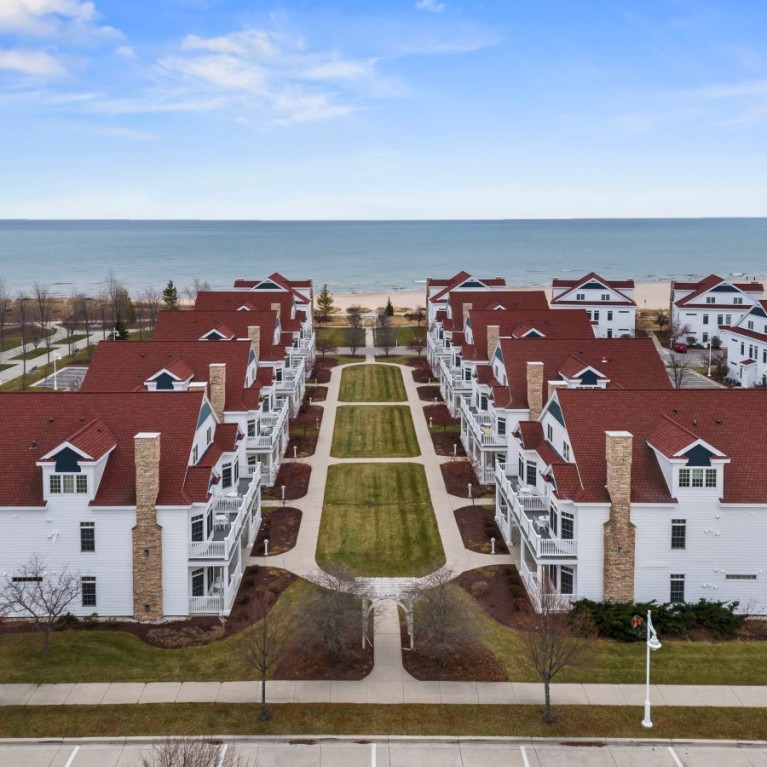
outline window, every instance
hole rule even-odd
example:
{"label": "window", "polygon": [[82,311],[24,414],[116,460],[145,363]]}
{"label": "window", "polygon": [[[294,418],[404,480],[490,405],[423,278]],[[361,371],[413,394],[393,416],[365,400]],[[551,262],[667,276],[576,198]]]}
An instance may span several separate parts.
{"label": "window", "polygon": [[738,296],[733,298],[733,304],[740,305],[744,304],[743,303],[743,298],[742,296]]}
{"label": "window", "polygon": [[720,327],[721,326],[723,325],[723,315],[719,314],[718,316],[717,314],[717,323]]}
{"label": "window", "polygon": [[702,317],[702,320],[703,324],[709,324],[709,316],[708,314],[704,314]]}
{"label": "window", "polygon": [[232,486],[232,467],[231,463],[227,463],[222,466],[222,488],[228,488]]}
{"label": "window", "polygon": [[535,461],[526,461],[526,484],[536,487],[537,471],[537,465]]}
{"label": "window", "polygon": [[596,322],[600,321],[599,320],[599,311],[594,309],[591,313],[591,319]]}
{"label": "window", "polygon": [[740,345],[740,353],[742,356],[745,352],[745,346],[744,342],[741,342]]}
{"label": "window", "polygon": [[726,580],[746,580],[753,581],[757,580],[757,574],[726,574],[725,577]]}
{"label": "window", "polygon": [[609,310],[611,311],[607,311],[607,321],[612,321],[613,319],[613,311]]}
{"label": "window", "polygon": [[95,552],[95,522],[80,522],[80,529],[81,552]]}
{"label": "window", "polygon": [[565,512],[563,512],[561,518],[561,539],[572,540],[574,539],[574,519],[573,515]]}
{"label": "window", "polygon": [[732,314],[726,314],[725,317],[726,325],[731,325]]}
{"label": "window", "polygon": [[250,419],[247,423],[247,437],[256,437],[256,423],[255,419]]}
{"label": "window", "polygon": [[506,418],[497,418],[497,432],[499,436],[506,436]]}
{"label": "window", "polygon": [[686,549],[686,519],[671,519],[671,549]]}
{"label": "window", "polygon": [[685,598],[685,574],[670,574],[670,597],[669,601],[673,603],[684,602]]}
{"label": "window", "polygon": [[97,603],[96,594],[96,577],[92,576],[82,576],[81,581],[81,587],[82,607],[95,607]]}
{"label": "window", "polygon": [[525,479],[525,465],[523,460],[521,456],[519,456],[518,461],[518,473],[519,481],[524,483]]}
{"label": "window", "polygon": [[754,328],[754,322],[751,320],[750,319],[747,323],[747,325],[748,329],[753,330]]}
{"label": "window", "polygon": [[708,342],[709,338],[709,334],[707,332],[703,332],[702,335],[702,341],[704,344]]}
{"label": "window", "polygon": [[42,576],[14,576],[10,579],[15,583],[39,583],[43,580]]}
{"label": "window", "polygon": [[194,542],[200,542],[204,540],[203,514],[200,514],[193,517],[191,523],[191,540]]}
{"label": "window", "polygon": [[192,455],[192,464],[195,465],[197,464],[199,456],[199,450],[197,445],[196,444],[193,448]]}
{"label": "window", "polygon": [[604,301],[609,301],[610,299],[610,295],[608,294],[602,294],[601,296],[601,300]]}
{"label": "window", "polygon": [[551,424],[547,424],[547,440],[550,442],[554,441],[553,440],[553,427]]}
{"label": "window", "polygon": [[239,480],[239,461],[235,461],[234,464],[234,481],[236,484]]}
{"label": "window", "polygon": [[205,595],[205,578],[204,569],[200,568],[192,571],[191,576],[191,594],[195,597],[201,597]]}
{"label": "window", "polygon": [[693,469],[679,469],[679,486],[684,487],[703,488],[701,487],[712,488],[717,488],[717,469],[710,469],[695,468]]}
{"label": "window", "polygon": [[213,513],[211,509],[207,514],[206,521],[206,530],[207,538],[209,539],[213,531],[214,524],[213,519]]}
{"label": "window", "polygon": [[479,409],[482,411],[487,411],[488,407],[488,396],[485,394],[481,394],[480,397]]}
{"label": "window", "polygon": [[255,473],[256,468],[258,461],[258,457],[255,455],[248,455],[247,458],[248,473],[251,475]]}
{"label": "window", "polygon": [[715,297],[713,296],[706,296],[705,303],[710,304],[714,304],[715,302]]}
{"label": "window", "polygon": [[576,301],[584,301],[585,299],[585,293],[577,293],[576,296]]}
{"label": "window", "polygon": [[210,444],[212,441],[212,428],[210,425],[207,429],[206,434],[206,444]]}
{"label": "window", "polygon": [[87,476],[83,474],[51,474],[50,479],[50,492],[53,494],[66,493],[64,494],[83,493],[88,493]]}
{"label": "window", "polygon": [[764,351],[763,349],[762,360],[765,365],[766,363],[767,365],[767,349],[765,349]]}
{"label": "window", "polygon": [[564,595],[570,595],[574,594],[574,568],[563,566],[560,569],[560,593]]}
{"label": "window", "polygon": [[563,456],[566,461],[570,461],[570,447],[568,443],[564,441],[563,446]]}

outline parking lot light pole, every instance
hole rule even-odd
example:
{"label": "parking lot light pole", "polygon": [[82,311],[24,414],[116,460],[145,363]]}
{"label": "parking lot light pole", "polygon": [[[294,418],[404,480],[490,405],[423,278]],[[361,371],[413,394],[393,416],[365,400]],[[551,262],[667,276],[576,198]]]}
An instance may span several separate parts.
{"label": "parking lot light pole", "polygon": [[711,377],[711,359],[712,349],[711,340],[707,341],[708,353],[708,364],[707,377]]}
{"label": "parking lot light pole", "polygon": [[641,723],[644,728],[653,728],[651,717],[650,688],[650,652],[660,649],[661,645],[651,621],[651,611],[648,609],[646,627],[647,631],[646,648],[646,697],[644,707],[644,717]]}
{"label": "parking lot light pole", "polygon": [[54,377],[53,375],[54,381],[54,391],[58,391],[57,372],[57,362],[60,358],[58,353],[55,352],[53,355]]}

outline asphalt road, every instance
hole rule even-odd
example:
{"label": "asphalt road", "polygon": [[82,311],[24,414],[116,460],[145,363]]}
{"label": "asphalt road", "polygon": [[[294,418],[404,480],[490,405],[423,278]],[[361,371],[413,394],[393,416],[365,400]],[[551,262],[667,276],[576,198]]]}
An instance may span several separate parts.
{"label": "asphalt road", "polygon": [[[719,744],[715,742],[671,743],[602,742],[520,741],[470,739],[452,740],[426,739],[383,739],[372,741],[361,739],[270,739],[241,739],[221,746],[220,757],[233,748],[249,767],[566,767],[582,765],[592,767],[767,767],[767,744]],[[0,740],[0,767],[138,767],[142,754],[149,754],[151,742],[131,739],[108,742],[56,742],[22,743]]]}

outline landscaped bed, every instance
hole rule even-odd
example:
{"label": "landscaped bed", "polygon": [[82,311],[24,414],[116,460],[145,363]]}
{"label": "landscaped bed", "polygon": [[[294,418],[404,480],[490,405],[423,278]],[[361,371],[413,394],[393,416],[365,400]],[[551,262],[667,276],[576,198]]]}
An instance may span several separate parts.
{"label": "landscaped bed", "polygon": [[310,404],[316,402],[322,402],[326,400],[328,391],[327,386],[308,386],[305,391],[305,403]]}
{"label": "landscaped bed", "polygon": [[291,507],[266,507],[263,511],[262,523],[257,537],[251,552],[251,556],[265,556],[264,541],[268,539],[268,556],[273,556],[284,553],[294,548],[297,539],[302,517],[302,513],[299,509]]}
{"label": "landscaped bed", "polygon": [[435,401],[440,402],[444,402],[439,386],[433,385],[424,385],[417,388],[419,399],[426,402],[434,403]]}
{"label": "landscaped bed", "polygon": [[421,455],[409,407],[396,405],[362,405],[338,407],[331,449],[331,455],[338,458],[405,457],[413,457]]}
{"label": "landscaped bed", "polygon": [[311,465],[293,461],[283,463],[280,468],[273,487],[262,487],[262,498],[266,500],[283,500],[281,487],[285,487],[284,499],[290,501],[304,497],[308,491],[308,487],[311,476]]}
{"label": "landscaped bed", "polygon": [[304,404],[302,405],[297,416],[291,419],[289,425],[289,432],[290,438],[286,455],[290,457],[307,457],[314,454],[324,411],[323,407]]}
{"label": "landscaped bed", "polygon": [[408,400],[399,368],[393,366],[364,364],[350,366],[343,370],[339,396],[339,402],[402,402]]}
{"label": "landscaped bed", "polygon": [[421,364],[415,367],[415,368],[412,372],[414,382],[418,384],[432,384],[436,379],[425,360],[420,360]]}
{"label": "landscaped bed", "polygon": [[372,577],[418,576],[434,571],[446,561],[429,494],[423,467],[412,463],[356,464],[330,465],[316,554],[318,564],[323,567],[339,564],[349,567],[356,575]]}
{"label": "landscaped bed", "polygon": [[480,485],[471,463],[467,458],[455,460],[449,460],[440,466],[447,492],[451,495],[469,499],[469,484],[471,484],[471,497],[475,498],[495,496],[495,487],[491,485]]}
{"label": "landscaped bed", "polygon": [[492,554],[492,539],[495,538],[495,554],[507,554],[508,550],[495,521],[495,508],[491,507],[476,505],[478,506],[465,506],[454,511],[455,517],[465,548],[479,553]]}

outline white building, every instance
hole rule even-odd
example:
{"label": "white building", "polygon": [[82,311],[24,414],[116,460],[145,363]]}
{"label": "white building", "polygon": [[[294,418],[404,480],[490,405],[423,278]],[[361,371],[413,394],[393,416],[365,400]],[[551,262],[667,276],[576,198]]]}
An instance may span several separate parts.
{"label": "white building", "polygon": [[671,390],[657,391],[556,389],[537,420],[520,422],[506,464],[497,466],[497,521],[507,542],[520,549],[521,573],[532,594],[545,577],[564,595],[595,600],[650,601],[738,600],[741,608],[767,613],[767,576],[764,553],[767,530],[767,485],[755,447],[767,440],[767,404],[761,392],[742,390]]}
{"label": "white building", "polygon": [[70,610],[75,615],[124,616],[147,620],[200,613],[229,614],[242,576],[244,553],[253,545],[260,523],[260,471],[247,478],[244,436],[235,424],[221,424],[205,392],[200,391],[148,393],[5,393],[0,398],[4,477],[0,487],[0,577],[9,578],[36,553],[54,575],[65,568],[81,577],[82,593]]}
{"label": "white building", "polygon": [[706,345],[714,336],[722,336],[722,327],[738,325],[751,308],[761,300],[764,292],[763,284],[757,282],[747,283],[734,283],[715,275],[710,275],[697,282],[685,282],[671,281],[671,323],[679,328],[686,327],[688,332],[684,333],[681,340],[689,340],[693,343]]}
{"label": "white building", "polygon": [[593,272],[575,280],[555,278],[552,283],[552,296],[550,304],[552,309],[586,309],[594,329],[594,335],[599,338],[618,338],[635,335],[636,319],[636,304],[634,300],[634,280],[607,280]]}
{"label": "white building", "polygon": [[756,302],[735,326],[721,328],[722,347],[727,350],[728,378],[747,388],[767,386],[767,301]]}

